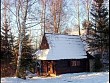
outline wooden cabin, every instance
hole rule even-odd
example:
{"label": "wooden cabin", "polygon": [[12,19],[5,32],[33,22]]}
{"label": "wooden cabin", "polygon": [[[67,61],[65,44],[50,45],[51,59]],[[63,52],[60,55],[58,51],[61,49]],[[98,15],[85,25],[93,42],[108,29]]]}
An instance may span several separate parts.
{"label": "wooden cabin", "polygon": [[92,65],[93,65],[92,62],[92,58],[94,57],[92,57],[85,51],[83,43],[80,37],[81,36],[75,35],[67,35],[57,34],[45,33],[45,34],[42,39],[42,41],[40,47],[40,48],[35,54],[38,60],[37,61],[37,68],[36,66],[37,71],[36,71],[38,75],[43,76],[54,76],[67,73],[74,73],[83,72],[87,72],[91,71]]}

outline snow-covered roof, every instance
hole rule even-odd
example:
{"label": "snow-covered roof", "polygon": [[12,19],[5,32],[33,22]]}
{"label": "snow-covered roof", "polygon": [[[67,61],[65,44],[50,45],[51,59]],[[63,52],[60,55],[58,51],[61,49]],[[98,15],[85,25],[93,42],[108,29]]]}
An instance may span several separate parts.
{"label": "snow-covered roof", "polygon": [[36,53],[37,56],[38,54],[38,59],[45,60],[52,60],[67,59],[75,59],[86,58],[88,57],[84,55],[87,55],[85,50],[84,47],[84,46],[80,37],[81,36],[75,35],[68,35],[54,34],[48,34],[50,33],[46,34],[45,35],[49,45],[49,49],[42,50],[38,50]]}

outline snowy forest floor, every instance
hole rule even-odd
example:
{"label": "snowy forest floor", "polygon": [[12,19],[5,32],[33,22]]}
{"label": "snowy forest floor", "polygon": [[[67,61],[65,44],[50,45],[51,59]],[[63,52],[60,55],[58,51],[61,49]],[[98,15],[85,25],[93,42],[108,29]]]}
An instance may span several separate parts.
{"label": "snowy forest floor", "polygon": [[109,83],[109,72],[93,72],[89,73],[86,72],[82,73],[78,73],[64,74],[54,77],[50,77],[44,78],[35,76],[32,78],[28,78],[25,80],[15,77],[9,77],[1,78],[1,83]]}

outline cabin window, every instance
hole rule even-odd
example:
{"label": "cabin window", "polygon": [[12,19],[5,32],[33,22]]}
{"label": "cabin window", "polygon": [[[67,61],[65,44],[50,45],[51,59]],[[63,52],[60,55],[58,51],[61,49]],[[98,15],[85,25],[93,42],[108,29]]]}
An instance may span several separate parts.
{"label": "cabin window", "polygon": [[71,61],[71,66],[80,66],[80,61]]}

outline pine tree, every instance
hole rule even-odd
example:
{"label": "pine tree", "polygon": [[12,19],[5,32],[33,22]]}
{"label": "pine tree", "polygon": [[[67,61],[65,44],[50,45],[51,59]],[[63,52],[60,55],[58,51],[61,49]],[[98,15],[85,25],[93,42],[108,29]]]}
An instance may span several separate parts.
{"label": "pine tree", "polygon": [[[26,74],[26,70],[33,72],[34,72],[32,68],[34,68],[33,65],[34,62],[32,58],[33,48],[31,44],[31,38],[30,40],[29,35],[26,35],[26,33],[22,41],[22,51],[20,65],[20,70],[18,74],[20,75],[16,75],[21,78],[25,78]],[[17,54],[18,55],[18,49],[19,51],[18,47],[19,49],[18,42],[20,41],[18,41],[15,46],[16,50],[16,52]],[[16,58],[17,57],[18,57],[17,55]]]}
{"label": "pine tree", "polygon": [[28,68],[32,63],[33,60],[32,59],[33,48],[32,47],[30,38],[29,40],[29,35],[26,35],[23,40],[22,45],[22,57],[23,61],[22,59],[23,63],[23,64],[22,63],[21,61],[22,66],[23,65],[26,67],[28,70]]}
{"label": "pine tree", "polygon": [[[96,60],[100,60],[102,57],[104,51],[109,49],[109,22],[108,11],[105,5],[104,4],[104,0],[94,0],[92,6],[91,12],[90,12],[92,16],[92,25],[91,29],[93,32],[90,37],[88,37],[90,49],[90,51],[91,49],[94,55],[98,55],[98,58],[100,58]],[[100,70],[101,66],[100,67],[99,69],[99,66],[98,65],[98,70]],[[96,61],[99,62],[99,64],[97,63],[99,65],[100,63],[100,61]]]}
{"label": "pine tree", "polygon": [[109,26],[108,25],[109,21],[107,20],[109,20],[108,15],[108,11],[104,4],[103,5],[104,1],[105,0],[94,0],[94,2],[92,6],[91,12],[92,18],[92,23],[93,27],[91,29],[95,32],[91,35],[93,36],[91,39],[92,42],[89,42],[91,47],[93,48],[97,48],[93,50],[99,50],[99,51],[102,55],[102,53],[105,48],[109,48],[107,47],[109,43],[108,44],[109,37],[108,32],[109,34]]}
{"label": "pine tree", "polygon": [[11,50],[10,41],[9,43],[10,36],[9,32],[10,30],[8,26],[8,24],[7,20],[6,20],[3,27],[2,26],[1,35],[1,49],[2,55],[1,54],[2,57],[2,61],[4,62],[8,62],[6,63],[10,62],[12,54]]}
{"label": "pine tree", "polygon": [[12,72],[9,71],[11,67],[12,70],[14,68],[12,64],[14,59],[15,59],[14,54],[13,56],[13,52],[11,48],[12,48],[11,43],[14,42],[9,40],[11,40],[11,36],[9,27],[8,23],[9,24],[7,21],[6,19],[1,29],[1,64],[2,62],[1,69],[1,73],[2,71],[1,76],[3,76],[1,77],[8,76],[12,75],[14,71]]}

